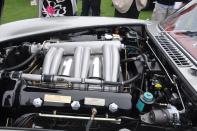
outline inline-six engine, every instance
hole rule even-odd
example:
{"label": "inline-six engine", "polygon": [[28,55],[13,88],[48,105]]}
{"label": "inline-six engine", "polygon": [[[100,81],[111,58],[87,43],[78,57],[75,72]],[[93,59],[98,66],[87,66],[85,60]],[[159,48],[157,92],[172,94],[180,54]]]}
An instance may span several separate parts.
{"label": "inline-six engine", "polygon": [[[19,79],[31,81],[33,83],[25,84],[17,84],[17,89],[20,85],[20,92],[18,96],[10,95],[12,91],[7,91],[4,95],[3,102],[3,106],[10,107],[14,106],[14,103],[16,102],[19,104],[16,106],[26,106],[39,108],[50,107],[55,107],[57,111],[59,106],[60,110],[68,108],[69,112],[79,110],[79,114],[84,112],[88,113],[93,107],[97,107],[98,109],[102,110],[102,114],[109,113],[122,114],[126,114],[130,113],[132,106],[131,102],[132,100],[131,94],[120,92],[123,79],[123,76],[120,65],[120,52],[124,49],[124,45],[118,40],[113,41],[69,42],[60,41],[54,42],[49,41],[42,44],[28,46],[29,50],[32,55],[42,51],[44,55],[43,63],[39,70],[37,70],[33,73],[27,73],[13,72],[9,75],[14,79]],[[115,93],[119,93],[116,96]],[[47,110],[51,110],[50,108]]]}
{"label": "inline-six engine", "polygon": [[0,89],[1,97],[1,110],[6,114],[0,118],[3,125],[32,128],[53,129],[80,129],[85,126],[88,131],[91,126],[96,129],[103,129],[107,130],[114,126],[112,130],[126,127],[132,129],[138,123],[151,125],[154,124],[169,126],[178,126],[183,124],[188,125],[189,122],[182,122],[182,118],[186,118],[185,116],[186,108],[182,97],[182,93],[179,89],[179,84],[173,79],[175,75],[169,65],[163,65],[166,61],[162,59],[162,56],[151,42],[146,35],[142,33],[142,28],[137,26],[133,27],[124,26],[122,27],[100,28],[92,30],[79,31],[75,31],[71,33],[62,33],[45,38],[39,37],[33,42],[25,42],[8,44],[0,49],[0,84],[2,88]]}

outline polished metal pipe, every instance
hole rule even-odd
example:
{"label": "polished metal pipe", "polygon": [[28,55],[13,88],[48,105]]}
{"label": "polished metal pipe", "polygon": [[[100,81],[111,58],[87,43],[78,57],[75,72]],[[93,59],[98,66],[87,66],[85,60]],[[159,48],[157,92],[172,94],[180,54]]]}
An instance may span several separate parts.
{"label": "polished metal pipe", "polygon": [[53,75],[57,75],[59,67],[60,67],[60,64],[63,56],[64,50],[63,48],[58,48],[60,49],[57,49],[53,58],[52,63],[50,69],[50,73],[48,74]]}
{"label": "polished metal pipe", "polygon": [[72,67],[73,63],[73,58],[71,57],[65,57],[62,61],[61,65],[60,63],[60,68],[58,74],[59,75],[67,76],[71,76]]}
{"label": "polished metal pipe", "polygon": [[96,56],[94,57],[93,57],[91,62],[90,69],[89,77],[98,78],[102,78],[102,61],[101,56]]}
{"label": "polished metal pipe", "polygon": [[112,56],[111,54],[112,58],[112,67],[111,67],[112,69],[111,74],[112,72],[111,77],[111,81],[113,82],[117,82],[119,70],[120,64],[120,57],[118,48],[114,46],[111,46],[112,52]]}
{"label": "polished metal pipe", "polygon": [[[103,72],[104,76],[104,80],[106,81],[117,82],[118,78],[119,69],[120,63],[120,59],[119,50],[116,46],[112,45],[104,45],[103,48],[103,58],[104,70]],[[116,87],[113,88],[106,86],[105,85],[104,90],[117,91]]]}
{"label": "polished metal pipe", "polygon": [[21,78],[25,80],[34,81],[42,81],[42,75],[36,74],[23,74],[25,73],[21,74]]}
{"label": "polished metal pipe", "polygon": [[[63,76],[52,76],[52,74],[50,78],[49,76],[51,82],[63,83],[72,82],[70,83],[83,84],[81,83],[87,84],[85,83],[90,84],[97,84],[101,85],[102,83],[102,81],[97,79],[91,79],[75,78]],[[19,79],[21,79],[33,81],[41,81],[39,82],[43,81],[44,77],[43,75],[32,74],[28,74],[22,73]]]}
{"label": "polished metal pipe", "polygon": [[[40,118],[41,117],[54,118],[68,119],[72,119],[85,120],[90,120],[91,118],[91,117],[77,116],[62,115],[57,115],[49,114],[45,114],[39,113]],[[97,121],[105,121],[112,122],[118,124],[122,123],[121,122],[121,119],[111,118],[106,118],[94,117],[94,120]]]}
{"label": "polished metal pipe", "polygon": [[[89,71],[89,77],[92,78],[98,78],[102,79],[103,78],[102,75],[102,61],[101,56],[95,56],[91,59],[91,63]],[[88,90],[102,90],[102,89],[101,85],[89,85],[88,88]]]}
{"label": "polished metal pipe", "polygon": [[113,45],[117,47],[119,49],[120,49],[124,48],[124,44],[123,46],[120,41],[116,40],[118,41],[88,41],[72,42],[59,42],[57,41],[56,43],[52,43],[48,42],[44,43],[42,48],[45,49],[50,49],[52,47],[58,48],[62,48],[64,49],[64,53],[65,55],[68,54],[73,54],[73,53],[77,47],[88,47],[90,48],[92,53],[94,54],[95,53],[102,53],[102,47],[105,45]]}
{"label": "polished metal pipe", "polygon": [[90,65],[90,55],[91,51],[89,47],[85,47],[83,50],[83,57],[81,61],[82,64],[81,67],[82,65],[81,70],[81,78],[87,78],[88,72]]}
{"label": "polished metal pipe", "polygon": [[[87,78],[89,69],[90,61],[90,55],[91,51],[89,47],[85,47],[84,49],[83,47],[83,58],[81,60],[81,77],[79,78]],[[86,85],[82,84],[81,86],[80,84],[80,89],[83,90],[85,89]]]}
{"label": "polished metal pipe", "polygon": [[103,48],[103,65],[104,69],[103,70],[104,80],[107,81],[111,81],[111,77],[112,71],[111,73],[112,69],[111,71],[112,65],[112,61],[111,56],[112,58],[111,54],[112,56],[111,50],[111,46],[109,45],[104,45]]}
{"label": "polished metal pipe", "polygon": [[114,85],[116,86],[121,85],[125,85],[129,84],[133,82],[140,77],[140,74],[135,75],[134,77],[128,80],[121,82],[116,82],[106,81],[95,79],[76,78],[63,76],[46,75],[32,74],[27,74],[20,72],[0,72],[0,77],[1,79],[5,77],[5,78],[9,78],[13,80],[26,80],[33,81],[46,82],[63,83],[71,83],[84,84],[107,85]]}
{"label": "polished metal pipe", "polygon": [[43,67],[43,74],[49,74],[50,73],[50,69],[54,55],[55,55],[56,49],[55,47],[51,47],[47,53],[44,60]]}
{"label": "polished metal pipe", "polygon": [[79,78],[81,77],[81,67],[83,55],[83,47],[78,47],[75,49],[74,58],[74,77]]}

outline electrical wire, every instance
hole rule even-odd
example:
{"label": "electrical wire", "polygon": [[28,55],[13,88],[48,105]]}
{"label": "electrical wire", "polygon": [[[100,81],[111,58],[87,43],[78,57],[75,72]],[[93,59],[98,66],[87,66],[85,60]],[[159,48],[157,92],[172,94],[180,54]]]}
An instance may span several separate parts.
{"label": "electrical wire", "polygon": [[130,79],[129,79],[125,81],[123,81],[123,85],[125,85],[131,83],[137,79],[142,75],[140,74],[138,74],[136,75]]}
{"label": "electrical wire", "polygon": [[3,69],[3,70],[8,71],[16,70],[26,65],[27,64],[38,55],[39,52],[35,52],[37,53],[32,54],[28,59],[21,63],[15,66]]}
{"label": "electrical wire", "polygon": [[38,58],[36,56],[34,59],[29,66],[29,67],[22,71],[25,73],[27,73],[31,72],[32,68],[33,70],[35,66],[39,65],[38,62]]}
{"label": "electrical wire", "polygon": [[86,131],[89,131],[93,121],[94,120],[90,119],[87,124],[86,127]]}
{"label": "electrical wire", "polygon": [[139,119],[134,118],[125,116],[121,116],[118,118],[123,119],[125,119],[135,121],[139,121]]}

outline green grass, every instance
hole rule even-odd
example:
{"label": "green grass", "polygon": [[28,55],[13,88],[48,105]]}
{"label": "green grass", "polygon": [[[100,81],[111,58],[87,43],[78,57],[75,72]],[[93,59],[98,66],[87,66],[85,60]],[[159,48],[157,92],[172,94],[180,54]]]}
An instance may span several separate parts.
{"label": "green grass", "polygon": [[38,16],[37,7],[33,6],[30,6],[30,0],[5,0],[4,10],[3,13],[2,22],[5,23],[18,20],[31,18],[36,17]]}
{"label": "green grass", "polygon": [[139,18],[140,19],[146,20],[150,20],[151,19],[152,11],[141,11]]}
{"label": "green grass", "polygon": [[[5,23],[14,21],[24,19],[33,18],[38,17],[38,8],[35,6],[30,6],[30,0],[5,0],[4,10],[3,12],[2,23]],[[112,5],[111,0],[102,0],[101,11],[101,16],[105,16],[112,17],[114,14],[114,7]],[[150,11],[142,11],[140,14],[139,20],[140,19],[150,19],[150,17],[152,12]],[[81,10],[81,0],[78,0],[78,15],[80,14]]]}

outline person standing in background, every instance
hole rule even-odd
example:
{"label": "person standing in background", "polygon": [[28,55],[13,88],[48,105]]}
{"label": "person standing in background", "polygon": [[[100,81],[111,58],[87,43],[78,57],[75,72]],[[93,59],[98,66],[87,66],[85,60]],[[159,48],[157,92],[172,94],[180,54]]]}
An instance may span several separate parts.
{"label": "person standing in background", "polygon": [[67,16],[72,16],[76,14],[76,0],[40,0],[39,3],[40,1],[39,7],[41,4],[40,14],[41,12],[40,17],[50,17]]}
{"label": "person standing in background", "polygon": [[77,14],[77,9],[78,11],[77,6],[77,0],[71,0],[72,5],[73,15],[76,16]]}
{"label": "person standing in background", "polygon": [[[129,18],[138,19],[139,15],[141,10],[146,6],[147,0],[112,0],[113,4],[115,8],[115,11],[114,16],[116,17]],[[123,2],[125,3],[122,3]],[[121,5],[123,6],[120,6]]]}
{"label": "person standing in background", "polygon": [[178,8],[174,6],[177,5],[174,3],[179,2],[179,3],[182,2],[182,4],[188,3],[191,0],[156,0],[155,7],[153,11],[152,18],[152,20],[160,22],[164,20],[170,15],[175,12]]}
{"label": "person standing in background", "polygon": [[0,20],[2,15],[3,10],[4,0],[0,0]]}
{"label": "person standing in background", "polygon": [[82,9],[81,16],[88,16],[90,11],[91,8],[92,16],[100,16],[100,12],[101,0],[82,0]]}

